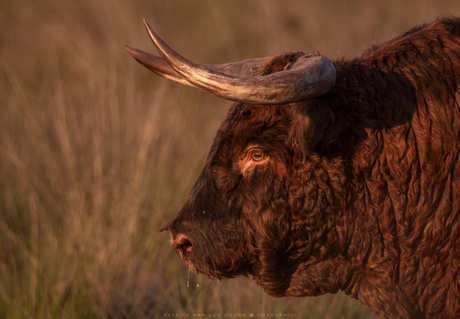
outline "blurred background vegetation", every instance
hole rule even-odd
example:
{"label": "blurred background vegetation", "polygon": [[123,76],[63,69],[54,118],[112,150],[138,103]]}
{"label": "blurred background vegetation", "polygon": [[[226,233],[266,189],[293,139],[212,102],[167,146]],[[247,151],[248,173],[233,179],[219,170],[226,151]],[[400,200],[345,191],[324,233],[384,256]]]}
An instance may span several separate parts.
{"label": "blurred background vegetation", "polygon": [[379,43],[417,25],[442,16],[460,14],[459,0],[378,0],[313,0],[309,1],[243,0],[222,1],[216,0],[175,1],[155,0],[114,1],[104,0],[1,0],[0,5],[0,318],[159,318],[169,314],[251,314],[273,313],[295,314],[297,318],[376,318],[358,302],[342,294],[324,296],[317,298],[270,298],[248,278],[217,282],[192,273],[188,279],[187,269],[169,246],[169,234],[157,232],[161,225],[175,216],[202,167],[213,137],[230,103],[198,91],[162,80],[136,63],[123,48],[124,44],[154,52],[141,22],[144,17],[176,51],[197,62],[216,63],[266,56],[293,50],[323,54],[332,59],[338,56],[353,57],[372,43]]}

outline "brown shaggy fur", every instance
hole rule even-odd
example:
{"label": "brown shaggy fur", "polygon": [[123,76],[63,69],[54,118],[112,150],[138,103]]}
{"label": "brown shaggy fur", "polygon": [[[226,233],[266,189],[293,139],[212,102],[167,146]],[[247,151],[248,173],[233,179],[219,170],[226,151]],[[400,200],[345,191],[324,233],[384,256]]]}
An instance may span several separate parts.
{"label": "brown shaggy fur", "polygon": [[[334,88],[324,96],[295,104],[268,106],[234,104],[218,131],[204,168],[178,216],[163,228],[171,231],[173,238],[183,233],[189,240],[188,252],[180,255],[192,270],[218,279],[250,274],[271,296],[313,296],[342,290],[370,308],[383,318],[460,318],[460,160],[460,90],[460,19],[450,18],[412,29],[404,35],[372,48],[356,59],[334,61],[338,76]],[[303,53],[293,52],[277,56],[255,75],[274,73],[288,68]]]}

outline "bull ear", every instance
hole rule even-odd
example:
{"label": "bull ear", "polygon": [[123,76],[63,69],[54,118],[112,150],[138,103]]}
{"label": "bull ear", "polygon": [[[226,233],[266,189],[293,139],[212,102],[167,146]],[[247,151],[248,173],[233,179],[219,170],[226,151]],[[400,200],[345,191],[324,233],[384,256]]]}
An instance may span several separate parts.
{"label": "bull ear", "polygon": [[307,155],[315,150],[320,142],[326,135],[333,123],[334,119],[333,113],[325,103],[319,100],[314,99],[307,101],[299,102],[294,104],[291,111],[293,120],[290,135],[290,141],[293,152],[304,160]]}

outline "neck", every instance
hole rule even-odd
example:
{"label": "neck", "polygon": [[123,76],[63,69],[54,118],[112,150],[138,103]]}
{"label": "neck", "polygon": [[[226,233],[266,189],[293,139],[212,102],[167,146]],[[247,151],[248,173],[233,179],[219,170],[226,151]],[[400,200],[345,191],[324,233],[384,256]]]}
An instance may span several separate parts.
{"label": "neck", "polygon": [[[400,161],[406,154],[407,147],[400,141],[410,134],[410,124],[414,110],[407,108],[414,105],[415,94],[407,80],[363,65],[355,65],[351,61],[338,65],[338,79],[336,92],[324,97],[326,104],[340,106],[333,110],[336,120],[334,127],[319,151],[322,157],[324,171],[329,173],[331,168],[340,171],[344,183],[330,189],[334,196],[341,190],[343,194],[338,205],[328,204],[335,208],[331,234],[336,233],[337,240],[331,241],[341,248],[335,259],[331,258],[329,262],[330,274],[341,274],[334,287],[346,292],[381,315],[389,306],[395,317],[408,317],[408,314],[417,309],[401,282],[401,226],[403,222],[407,189],[407,175],[409,162]],[[392,76],[393,90],[398,99],[393,98],[391,92],[377,97],[379,83],[385,83],[387,76]],[[342,159],[343,165],[339,166],[330,159]],[[397,306],[393,300],[401,300]],[[346,92],[346,98],[342,96],[342,92]]]}
{"label": "neck", "polygon": [[[335,293],[341,290],[357,299],[378,313],[389,307],[394,307],[391,311],[396,316],[405,317],[417,307],[410,308],[411,303],[406,294],[399,289],[399,267],[400,253],[397,232],[398,222],[395,217],[395,204],[390,197],[380,198],[372,195],[372,190],[387,187],[380,179],[371,179],[372,170],[354,170],[346,160],[332,159],[312,155],[307,161],[308,166],[301,169],[306,172],[312,172],[308,179],[292,188],[294,194],[291,199],[291,209],[294,216],[292,236],[296,239],[297,246],[292,248],[293,253],[290,260],[296,261],[297,265],[288,264],[293,269],[285,296],[313,296],[328,293]],[[406,309],[396,305],[394,300],[405,300]]]}
{"label": "neck", "polygon": [[[302,177],[291,187],[292,195],[290,201],[293,216],[294,232],[299,238],[299,246],[295,248],[297,253],[302,252],[299,265],[293,274],[287,294],[293,296],[332,293],[342,290],[369,305],[373,302],[366,300],[366,295],[385,281],[390,291],[398,281],[398,262],[400,253],[397,232],[398,221],[394,213],[399,209],[398,196],[403,190],[389,182],[388,170],[393,169],[384,164],[380,163],[385,130],[398,129],[409,123],[412,114],[404,107],[411,104],[404,100],[412,98],[412,93],[402,97],[397,101],[392,101],[390,96],[379,97],[381,104],[372,103],[376,98],[377,87],[373,87],[368,84],[372,82],[377,86],[384,80],[385,74],[373,69],[355,65],[351,62],[337,63],[338,76],[336,85],[332,92],[320,99],[331,108],[335,118],[333,126],[313,154],[310,154],[296,174]],[[395,86],[410,92],[402,78]],[[364,75],[373,80],[364,79]],[[361,83],[369,85],[364,87]]]}

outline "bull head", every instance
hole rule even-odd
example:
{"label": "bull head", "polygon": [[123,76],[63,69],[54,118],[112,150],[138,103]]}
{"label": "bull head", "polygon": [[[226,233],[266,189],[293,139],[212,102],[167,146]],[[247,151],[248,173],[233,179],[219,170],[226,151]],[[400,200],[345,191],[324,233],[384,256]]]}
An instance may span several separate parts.
{"label": "bull head", "polygon": [[[307,270],[299,266],[308,259],[308,254],[320,249],[325,245],[316,245],[313,239],[324,240],[327,233],[323,227],[316,224],[320,209],[324,209],[319,203],[317,207],[309,207],[305,202],[317,192],[315,184],[308,191],[308,174],[299,175],[297,169],[308,154],[318,143],[333,120],[328,108],[315,98],[325,95],[334,85],[336,78],[336,68],[327,58],[297,52],[227,64],[211,65],[196,64],[182,57],[165,44],[145,21],[147,33],[163,58],[129,47],[125,47],[135,59],[150,70],[165,78],[235,102],[217,133],[205,166],[176,218],[161,229],[170,231],[176,252],[193,271],[218,279],[251,274],[269,294],[277,296],[288,295],[306,295],[305,287],[309,285],[313,288],[307,294],[318,294],[320,289],[312,281],[304,282],[302,292],[296,290],[290,282]],[[310,211],[318,214],[307,221],[299,222],[299,211]]]}

